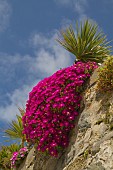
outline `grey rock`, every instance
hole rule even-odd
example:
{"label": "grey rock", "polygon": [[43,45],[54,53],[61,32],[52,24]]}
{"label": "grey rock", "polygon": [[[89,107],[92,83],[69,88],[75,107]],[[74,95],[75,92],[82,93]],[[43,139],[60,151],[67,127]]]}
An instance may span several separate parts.
{"label": "grey rock", "polygon": [[86,169],[89,170],[105,170],[105,169],[100,162],[96,164],[92,164],[89,168]]}
{"label": "grey rock", "polygon": [[[96,88],[97,86],[96,81],[98,73],[97,70],[96,71],[91,78],[91,79],[89,83],[89,87],[85,92],[83,97],[82,106],[84,103],[84,108],[79,117],[79,121],[77,118],[75,129],[74,128],[70,138],[70,142],[69,147],[64,150],[65,151],[61,153],[58,158],[53,158],[49,156],[44,155],[43,153],[39,153],[37,152],[36,156],[36,160],[33,149],[30,152],[27,157],[17,170],[113,170],[113,131],[108,130],[109,125],[107,124],[103,121],[100,124],[96,124],[100,118],[102,121],[106,117],[106,111],[112,113],[113,113],[113,95],[112,93],[107,96],[107,92],[104,96],[101,94],[97,93]],[[106,107],[106,102],[110,103],[110,105]],[[113,116],[111,113],[111,117],[113,118]]]}
{"label": "grey rock", "polygon": [[78,125],[78,127],[80,131],[84,131],[86,129],[91,128],[91,124],[85,120],[86,121],[81,121]]}
{"label": "grey rock", "polygon": [[98,152],[99,152],[100,148],[100,142],[96,142],[98,143],[94,143],[91,150],[93,156],[94,155]]}

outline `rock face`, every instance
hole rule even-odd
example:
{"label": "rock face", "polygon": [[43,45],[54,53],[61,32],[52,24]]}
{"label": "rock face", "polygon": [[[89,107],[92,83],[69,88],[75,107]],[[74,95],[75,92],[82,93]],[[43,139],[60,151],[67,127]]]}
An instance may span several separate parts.
{"label": "rock face", "polygon": [[95,89],[97,89],[97,85],[95,82],[97,75],[96,71],[91,78],[89,85],[85,91],[83,95],[83,102],[80,115],[77,120],[75,128],[72,133],[70,139],[70,144],[68,148],[57,158],[53,158],[45,155],[36,151],[35,156],[34,153],[34,148],[31,150],[26,159],[21,165],[18,170],[112,170],[113,168],[113,92],[107,92],[103,94],[101,94]]}

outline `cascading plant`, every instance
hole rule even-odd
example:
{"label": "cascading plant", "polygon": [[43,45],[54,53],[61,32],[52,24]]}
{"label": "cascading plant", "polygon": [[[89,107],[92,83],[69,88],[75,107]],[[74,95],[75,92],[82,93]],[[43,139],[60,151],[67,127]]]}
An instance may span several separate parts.
{"label": "cascading plant", "polygon": [[23,147],[25,148],[22,148],[18,151],[14,152],[10,160],[11,162],[11,167],[12,169],[18,167],[16,166],[20,165],[22,160],[24,159],[28,152],[28,148],[27,147]]}
{"label": "cascading plant", "polygon": [[38,145],[37,146],[38,151],[46,152],[53,156],[57,157],[60,150],[61,150],[67,147],[69,143],[69,136],[70,132],[75,126],[75,120],[79,113],[80,103],[82,98],[81,95],[81,91],[84,84],[89,77],[97,66],[98,65],[94,62],[77,62],[77,63],[69,67],[60,70],[55,73],[51,76],[39,82],[32,90],[29,94],[29,98],[26,105],[26,110],[25,114],[22,119],[23,121],[23,125],[24,129],[23,132],[26,136],[27,141]]}

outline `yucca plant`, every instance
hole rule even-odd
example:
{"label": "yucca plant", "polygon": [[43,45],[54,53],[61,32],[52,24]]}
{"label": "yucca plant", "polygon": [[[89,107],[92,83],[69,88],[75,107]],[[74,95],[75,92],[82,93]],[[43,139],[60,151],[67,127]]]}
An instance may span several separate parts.
{"label": "yucca plant", "polygon": [[19,108],[20,114],[22,115],[16,115],[17,120],[13,120],[9,125],[9,128],[6,130],[5,131],[6,136],[7,136],[12,139],[20,140],[21,142],[21,147],[24,147],[24,143],[26,139],[25,140],[25,135],[21,132],[23,131],[22,116],[23,116],[25,111],[23,109]]}
{"label": "yucca plant", "polygon": [[102,31],[99,31],[98,26],[97,24],[93,24],[89,21],[87,19],[84,23],[79,26],[78,27],[78,22],[76,25],[76,30],[75,32],[72,26],[66,29],[61,31],[60,34],[59,38],[57,40],[64,48],[76,56],[76,60],[80,60],[84,62],[90,61],[94,61],[98,63],[102,63],[105,58],[109,55],[110,55],[111,49],[110,51],[111,46],[109,46],[109,42],[108,42],[106,37]]}

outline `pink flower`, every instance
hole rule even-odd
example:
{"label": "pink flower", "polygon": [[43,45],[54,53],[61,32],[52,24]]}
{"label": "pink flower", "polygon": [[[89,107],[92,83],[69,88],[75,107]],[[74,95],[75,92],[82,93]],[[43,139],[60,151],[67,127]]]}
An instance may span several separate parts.
{"label": "pink flower", "polygon": [[13,153],[11,160],[10,158],[11,162],[11,168],[16,168],[16,162],[17,162],[21,159],[19,158],[23,158],[26,154],[28,151],[27,147],[23,147],[25,148],[22,148],[18,151]]}
{"label": "pink flower", "polygon": [[29,95],[29,98],[26,105],[26,112],[22,119],[24,128],[23,132],[26,136],[27,140],[37,144],[38,145],[37,149],[41,151],[47,151],[50,155],[54,156],[58,156],[59,148],[64,148],[68,146],[69,140],[69,134],[71,130],[75,127],[75,123],[76,117],[79,113],[80,104],[82,99],[81,94],[80,96],[81,91],[80,89],[82,88],[85,82],[89,77],[97,66],[96,63],[92,62],[82,63],[84,62],[78,62],[72,66],[62,69],[58,71],[51,76],[39,82],[32,90]]}

